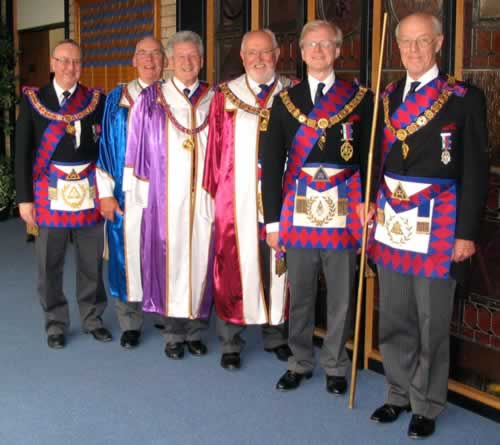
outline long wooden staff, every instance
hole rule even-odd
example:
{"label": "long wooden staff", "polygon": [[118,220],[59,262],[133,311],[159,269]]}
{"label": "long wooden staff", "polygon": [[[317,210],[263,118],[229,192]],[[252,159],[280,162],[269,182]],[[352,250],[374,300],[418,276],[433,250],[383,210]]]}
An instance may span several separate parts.
{"label": "long wooden staff", "polygon": [[368,224],[367,220],[369,208],[373,157],[374,145],[378,119],[378,110],[380,91],[380,86],[383,57],[388,14],[384,13],[378,66],[377,77],[374,101],[374,106],[369,149],[364,202],[364,223],[363,227],[361,251],[359,277],[357,297],[353,355],[351,375],[351,380],[349,402],[349,408],[352,409],[354,401],[357,373],[357,367],[359,343],[361,315],[365,277],[366,250],[368,230]]}

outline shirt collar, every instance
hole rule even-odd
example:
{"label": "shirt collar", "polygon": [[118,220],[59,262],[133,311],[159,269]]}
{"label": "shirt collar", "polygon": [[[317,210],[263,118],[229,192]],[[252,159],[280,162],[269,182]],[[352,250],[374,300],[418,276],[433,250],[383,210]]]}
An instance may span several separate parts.
{"label": "shirt collar", "polygon": [[77,83],[74,84],[70,89],[66,90],[59,86],[55,79],[55,77],[53,81],[53,86],[55,90],[57,98],[58,98],[60,104],[61,104],[64,98],[63,92],[65,91],[69,91],[71,96],[73,94],[76,89],[77,85]]}
{"label": "shirt collar", "polygon": [[407,72],[406,78],[405,89],[405,95],[410,89],[410,84],[415,81],[420,82],[420,85],[416,88],[416,92],[417,91],[424,86],[439,76],[439,69],[435,63],[430,69],[417,79],[411,78]]}
{"label": "shirt collar", "polygon": [[192,85],[188,87],[182,82],[174,76],[173,80],[178,89],[182,92],[186,88],[190,90],[189,97],[193,96],[192,95],[197,89],[199,85],[199,80],[197,79]]}
{"label": "shirt collar", "polygon": [[[253,92],[257,94],[261,92],[260,84],[253,80],[248,74],[246,75],[248,83]],[[268,86],[272,85],[274,83],[275,79],[275,75],[273,75],[271,79],[268,82],[264,83]]]}
{"label": "shirt collar", "polygon": [[308,80],[311,96],[311,98],[314,105],[314,100],[317,88],[319,83],[324,83],[325,85],[323,88],[323,94],[324,94],[331,88],[335,81],[335,73],[332,69],[332,72],[323,80],[319,80],[312,76],[313,75],[308,74]]}

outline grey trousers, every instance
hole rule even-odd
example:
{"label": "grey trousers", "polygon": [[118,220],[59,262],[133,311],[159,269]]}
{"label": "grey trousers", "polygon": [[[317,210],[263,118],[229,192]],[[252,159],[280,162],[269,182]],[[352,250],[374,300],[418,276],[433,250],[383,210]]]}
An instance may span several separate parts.
{"label": "grey trousers", "polygon": [[72,233],[75,251],[76,273],[76,296],[80,313],[81,325],[84,333],[103,326],[101,317],[106,307],[107,299],[102,277],[102,259],[104,234],[102,222],[96,226],[76,229],[60,228],[47,228],[41,227],[35,245],[38,278],[37,287],[40,303],[43,309],[45,317],[45,328],[48,334],[58,334],[63,333],[68,329],[70,321],[67,301],[63,291],[63,273],[66,250],[70,232]]}
{"label": "grey trousers", "polygon": [[[245,325],[239,325],[228,322],[217,317],[216,320],[216,332],[221,344],[222,353],[239,353],[244,346],[245,342],[241,336],[246,327]],[[264,348],[267,349],[273,349],[279,346],[287,344],[288,331],[288,327],[286,323],[278,325],[262,325],[262,332]]]}
{"label": "grey trousers", "polygon": [[288,369],[293,372],[304,373],[312,371],[315,366],[315,360],[313,342],[313,336],[315,325],[315,306],[319,273],[322,268],[325,277],[327,289],[326,302],[327,314],[327,330],[320,353],[320,364],[328,376],[345,376],[350,364],[345,348],[345,343],[349,337],[351,325],[351,299],[355,275],[356,252],[352,249],[348,250],[316,249],[312,248],[287,248],[287,263],[290,286],[289,335],[288,342],[293,354],[288,360]]}
{"label": "grey trousers", "polygon": [[383,359],[383,364],[388,385],[387,403],[401,406],[410,403],[414,414],[432,418],[437,417],[446,404],[449,367],[449,333],[456,282],[452,279],[436,279],[402,274],[379,266],[380,305],[379,310],[379,344]]}
{"label": "grey trousers", "polygon": [[130,330],[142,330],[143,324],[143,318],[142,303],[138,302],[124,302],[117,298],[115,298],[115,305],[117,317],[119,322],[120,326],[122,332]]}
{"label": "grey trousers", "polygon": [[162,333],[167,343],[178,343],[188,341],[197,341],[201,340],[203,332],[208,330],[209,320],[193,319],[184,318],[164,317],[164,324],[165,327]]}

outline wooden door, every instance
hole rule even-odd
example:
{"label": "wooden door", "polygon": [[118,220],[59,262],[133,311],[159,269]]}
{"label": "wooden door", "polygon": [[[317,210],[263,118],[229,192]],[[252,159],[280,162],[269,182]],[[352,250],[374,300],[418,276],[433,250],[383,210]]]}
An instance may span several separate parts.
{"label": "wooden door", "polygon": [[35,86],[40,87],[46,85],[50,80],[50,60],[49,37],[49,30],[32,31],[28,30],[19,32],[19,43],[20,55],[19,59],[20,75],[20,86]]}

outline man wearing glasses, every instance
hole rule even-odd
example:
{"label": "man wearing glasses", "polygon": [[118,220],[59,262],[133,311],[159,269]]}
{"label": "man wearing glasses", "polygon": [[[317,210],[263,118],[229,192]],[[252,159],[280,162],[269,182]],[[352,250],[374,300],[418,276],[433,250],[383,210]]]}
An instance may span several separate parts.
{"label": "man wearing glasses", "polygon": [[102,279],[103,226],[99,208],[95,176],[95,165],[98,155],[101,121],[104,105],[104,97],[99,91],[90,89],[78,83],[81,73],[82,55],[79,45],[71,40],[65,40],[56,45],[51,58],[51,67],[54,72],[54,81],[40,90],[33,88],[25,88],[16,125],[16,178],[17,198],[22,219],[30,226],[37,227],[36,252],[38,280],[37,287],[41,305],[44,312],[48,346],[55,349],[64,348],[66,341],[65,335],[69,327],[69,309],[63,290],[63,274],[65,253],[69,235],[73,236],[76,254],[76,290],[82,328],[84,332],[91,333],[96,340],[105,342],[111,340],[111,334],[103,325],[102,314],[106,306],[106,296]]}
{"label": "man wearing glasses", "polygon": [[197,79],[203,63],[203,45],[200,37],[192,31],[180,31],[172,36],[167,43],[166,54],[174,76],[165,82],[153,84],[140,95],[130,114],[124,177],[124,188],[136,205],[143,206],[140,246],[140,253],[143,293],[143,310],[166,316],[164,334],[166,341],[164,352],[168,358],[178,360],[184,358],[185,348],[194,356],[204,356],[208,351],[201,337],[207,326],[212,302],[210,264],[212,226],[207,211],[210,199],[201,186],[208,130],[208,112],[214,91],[206,83]]}
{"label": "man wearing glasses", "polygon": [[285,312],[287,296],[286,275],[277,269],[274,255],[265,244],[260,181],[260,162],[262,154],[259,150],[259,140],[267,130],[269,118],[269,109],[279,92],[291,84],[290,80],[275,74],[275,68],[280,53],[274,34],[268,30],[248,32],[242,40],[240,53],[245,71],[240,77],[221,85],[212,102],[209,125],[210,129],[203,185],[214,200],[215,212],[215,237],[214,298],[217,317],[217,332],[222,348],[221,366],[229,371],[239,369],[241,365],[240,353],[245,341],[240,336],[246,325],[262,325],[264,349],[273,352],[281,360],[287,360],[290,354],[287,344],[287,331],[285,321]]}
{"label": "man wearing glasses", "polygon": [[389,85],[382,96],[383,135],[381,149],[382,176],[377,197],[376,223],[372,256],[378,267],[380,290],[379,323],[379,340],[388,388],[386,403],[372,414],[372,420],[383,423],[394,422],[402,411],[413,411],[407,434],[413,438],[425,438],[435,431],[435,420],[446,404],[449,363],[449,332],[457,274],[456,264],[470,258],[474,253],[485,196],[488,172],[486,114],[485,98],[480,90],[439,73],[435,58],[443,43],[442,25],[436,17],[424,14],[413,14],[403,19],[395,30],[402,62],[407,71],[405,78]]}
{"label": "man wearing glasses", "polygon": [[102,216],[107,219],[106,230],[109,252],[108,276],[110,293],[115,299],[118,318],[122,334],[120,343],[123,348],[130,349],[139,345],[143,322],[142,307],[142,286],[140,266],[140,225],[142,213],[142,207],[135,205],[129,194],[123,193],[123,175],[127,137],[127,128],[129,112],[142,90],[161,79],[165,62],[163,44],[153,37],[149,36],[142,39],[137,43],[132,63],[137,72],[137,78],[126,84],[118,86],[107,97],[104,113],[97,172],[97,178]]}
{"label": "man wearing glasses", "polygon": [[289,343],[293,354],[288,361],[288,371],[279,379],[276,388],[284,391],[296,389],[304,378],[309,379],[312,375],[315,365],[313,338],[318,277],[322,270],[326,281],[327,330],[320,356],[321,365],[326,374],[326,391],[338,395],[345,393],[347,386],[345,375],[350,363],[344,346],[350,334],[351,316],[351,298],[355,275],[356,254],[362,227],[354,209],[362,201],[362,186],[365,174],[373,104],[372,94],[355,82],[348,82],[338,78],[334,71],[334,62],[339,57],[342,40],[342,31],[332,23],[318,20],[305,24],[300,37],[301,56],[307,66],[307,78],[284,94],[273,104],[268,132],[263,136],[263,201],[268,243],[275,251],[286,255],[290,288]]}

